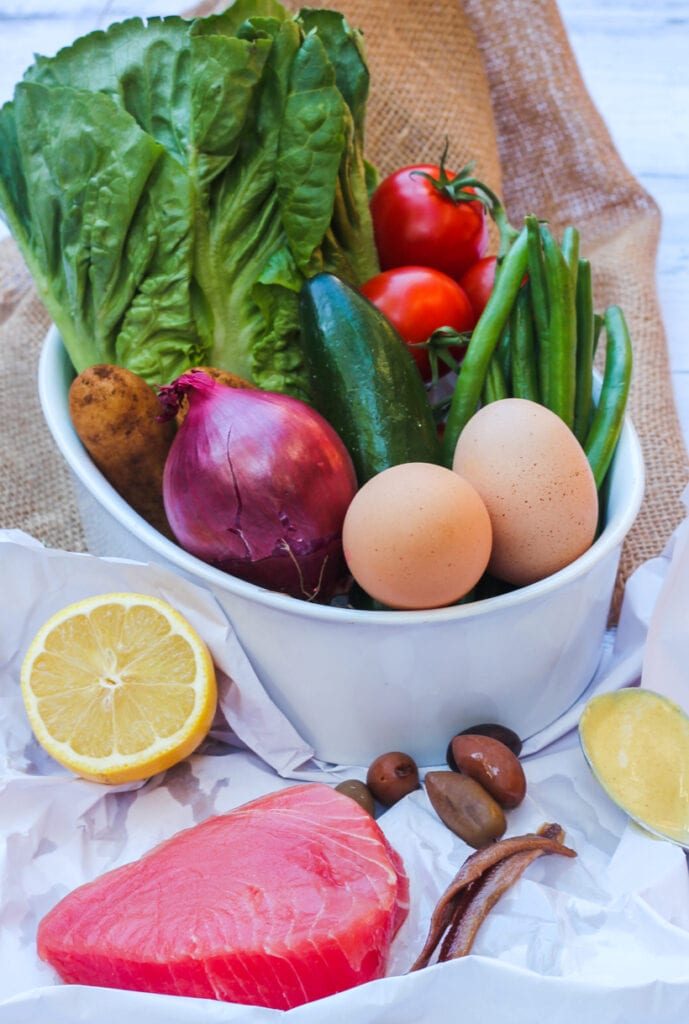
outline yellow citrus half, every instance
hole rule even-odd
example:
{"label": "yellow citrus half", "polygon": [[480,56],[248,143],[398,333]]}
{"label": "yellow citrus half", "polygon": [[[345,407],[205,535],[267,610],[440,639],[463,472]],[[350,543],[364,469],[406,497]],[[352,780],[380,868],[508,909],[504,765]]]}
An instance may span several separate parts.
{"label": "yellow citrus half", "polygon": [[82,777],[99,782],[115,784],[145,779],[167,768],[189,755],[207,734],[214,715],[217,697],[214,667],[205,644],[183,617],[164,601],[143,594],[111,593],[85,599],[62,609],[41,627],[27,651],[21,670],[22,693],[28,716],[38,741],[54,759]]}

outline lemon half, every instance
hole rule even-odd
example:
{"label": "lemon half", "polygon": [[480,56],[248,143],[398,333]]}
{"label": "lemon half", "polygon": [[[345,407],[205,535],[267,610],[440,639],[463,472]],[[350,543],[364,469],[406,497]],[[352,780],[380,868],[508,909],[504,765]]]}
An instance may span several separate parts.
{"label": "lemon half", "polygon": [[180,614],[162,600],[142,594],[112,593],[88,598],[68,606],[51,617],[36,634],[26,654],[21,671],[21,688],[29,720],[38,741],[55,760],[86,779],[113,784],[142,780],[168,768],[190,754],[203,739],[211,725],[218,697],[213,663],[204,642]]}

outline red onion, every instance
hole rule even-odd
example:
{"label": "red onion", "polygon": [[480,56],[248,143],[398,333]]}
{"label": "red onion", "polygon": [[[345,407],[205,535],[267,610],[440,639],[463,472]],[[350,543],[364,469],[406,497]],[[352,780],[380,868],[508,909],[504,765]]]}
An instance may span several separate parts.
{"label": "red onion", "polygon": [[344,515],[357,487],[351,458],[336,432],[318,412],[299,400],[279,394],[225,386],[201,371],[192,371],[158,392],[167,419],[174,415],[184,394],[190,406],[168,454],[163,477],[164,506],[172,529],[181,546],[204,561],[252,583],[301,598],[326,600],[345,574],[341,538]]}

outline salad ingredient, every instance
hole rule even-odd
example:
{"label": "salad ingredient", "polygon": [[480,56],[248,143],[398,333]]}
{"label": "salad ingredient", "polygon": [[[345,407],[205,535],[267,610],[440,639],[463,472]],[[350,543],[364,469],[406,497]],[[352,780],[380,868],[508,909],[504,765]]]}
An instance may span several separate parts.
{"label": "salad ingredient", "polygon": [[445,825],[469,845],[478,848],[484,847],[502,836],[506,829],[506,819],[500,806],[481,784],[469,776],[450,771],[435,771],[427,773],[424,780],[428,796],[436,812]]}
{"label": "salad ingredient", "polygon": [[539,402],[539,386],[530,296],[530,287],[527,283],[520,288],[511,316],[509,340],[511,359],[511,384],[514,397],[527,399],[535,402]]}
{"label": "salad ingredient", "polygon": [[408,912],[408,884],[401,861],[375,822],[351,800],[316,782],[275,792],[177,834],[136,861],[109,872],[69,894],[44,917],[38,929],[38,952],[67,982],[214,999],[285,1010],[383,976],[391,942]]}
{"label": "salad ingredient", "polygon": [[[242,388],[254,388],[253,384],[244,378],[225,370],[207,366],[196,366],[189,370],[190,373],[199,372],[203,372],[220,383],[229,387]],[[188,402],[186,397],[182,397],[178,411],[175,417],[175,422],[178,428],[186,416],[188,409]],[[158,415],[160,414],[160,407],[157,405]]]}
{"label": "salad ingredient", "polygon": [[161,532],[171,536],[163,505],[162,483],[165,461],[174,436],[174,424],[158,422],[159,406],[155,393],[141,377],[122,367],[99,364],[85,370],[74,379],[69,389],[69,407],[71,420],[80,439],[96,465],[116,491],[145,519]]}
{"label": "salad ingredient", "polygon": [[580,719],[579,734],[585,756],[596,778],[610,798],[635,820],[652,831],[686,847],[689,843],[689,718],[679,706],[667,698],[650,690],[634,688],[602,694],[588,701]]}
{"label": "salad ingredient", "polygon": [[[491,870],[471,892],[454,915],[452,923],[443,941],[439,954],[439,963],[468,955],[481,925],[500,898],[521,876],[529,865],[545,853],[544,849],[530,849],[510,856],[502,861]],[[539,831],[540,835],[560,843],[564,842],[564,832],[558,824],[544,825]]]}
{"label": "salad ingredient", "polygon": [[588,260],[579,259],[576,289],[576,316],[577,338],[575,408],[574,431],[579,443],[584,444],[591,424],[593,406],[592,391],[595,325],[592,289],[591,266]]}
{"label": "salad ingredient", "polygon": [[484,310],[494,286],[497,260],[496,256],[487,256],[478,260],[468,268],[459,280],[460,285],[469,299],[474,315],[474,321],[471,327],[475,326]]}
{"label": "salad ingredient", "polygon": [[549,330],[549,298],[546,280],[545,262],[542,246],[538,219],[532,214],[524,218],[527,234],[528,271],[531,294],[534,324],[536,329],[536,334],[538,357],[538,376],[540,384],[540,397],[543,404],[548,405],[547,387],[550,379],[549,360],[550,349],[548,336]]}
{"label": "salad ingredient", "polygon": [[526,781],[523,769],[519,760],[506,745],[492,737],[468,734],[464,734],[454,738],[452,742],[452,753],[458,770],[476,781],[504,808],[509,809],[518,806],[524,798],[526,791]]}
{"label": "salad ingredient", "polygon": [[355,802],[372,817],[375,817],[375,801],[370,789],[365,783],[355,779],[349,779],[335,786],[335,790],[347,796]]}
{"label": "salad ingredient", "polygon": [[367,195],[363,142],[368,73],[359,36],[336,11],[305,11],[292,16],[276,1],[240,0],[221,15],[200,19],[131,19],[85,37],[50,59],[38,58],[0,114],[0,205],[78,372],[97,361],[124,365],[152,383],[168,382],[191,366],[210,362],[270,389],[305,395],[305,378],[298,333],[298,293],[304,278],[321,269],[336,270],[358,285],[379,271]]}
{"label": "salad ingredient", "polygon": [[466,426],[457,444],[454,462],[454,470],[472,484],[484,501],[492,523],[493,543],[488,569],[495,577],[517,585],[529,584],[563,568],[588,549],[594,539],[598,521],[598,501],[595,481],[584,452],[571,431],[558,416],[536,403],[514,398],[494,403],[481,409]]}
{"label": "salad ingredient", "polygon": [[487,221],[484,207],[478,199],[471,201],[472,192],[461,188],[468,169],[464,168],[459,174],[444,168],[444,159],[440,165],[422,164],[404,167],[385,178],[378,186],[371,199],[371,209],[377,250],[383,270],[412,265],[436,268],[458,281],[467,269],[485,254],[488,241]]}
{"label": "salad ingredient", "polygon": [[388,469],[369,480],[357,493],[347,511],[343,528],[343,544],[347,564],[356,581],[373,598],[393,608],[413,609],[440,607],[457,601],[473,587],[485,570],[491,552],[491,530],[489,516],[478,494],[471,484],[445,468],[425,463],[412,462]]}
{"label": "salad ingredient", "polygon": [[[442,272],[426,267],[400,267],[382,273],[365,283],[360,290],[389,320],[407,345],[424,380],[431,379],[431,366],[427,349],[417,346],[425,342],[435,331],[448,326],[458,333],[470,331],[475,324],[470,302],[459,284]],[[462,349],[455,347],[449,351],[455,358],[459,358]],[[449,366],[441,366],[440,373],[449,371]]]}
{"label": "salad ingredient", "polygon": [[631,379],[632,363],[632,346],[625,318],[619,306],[611,306],[605,311],[604,322],[607,340],[605,370],[599,401],[584,446],[597,486],[602,484],[615,451],[622,428]]}
{"label": "salad ingredient", "polygon": [[358,292],[332,274],[318,274],[305,283],[301,294],[300,309],[302,339],[309,376],[309,388],[315,406],[337,431],[351,455],[360,485],[390,466],[410,462],[437,462],[440,455],[435,423],[422,381],[405,346],[388,320]]}
{"label": "salad ingredient", "polygon": [[190,754],[204,738],[212,722],[217,700],[214,668],[206,646],[190,624],[165,601],[143,594],[113,593],[87,598],[60,610],[39,629],[24,658],[21,673],[22,694],[31,726],[39,742],[56,761],[82,777],[98,782],[116,784],[142,780],[167,769]]}
{"label": "salad ingredient", "polygon": [[558,415],[571,430],[574,423],[577,342],[576,327],[575,297],[570,269],[547,225],[542,224],[540,229],[543,246],[546,281],[549,299],[548,344],[548,375],[545,385],[546,406]]}
{"label": "salad ingredient", "polygon": [[175,416],[182,396],[187,396],[190,409],[172,444],[165,467],[163,485],[165,509],[174,534],[184,548],[205,561],[244,580],[297,597],[328,599],[343,576],[341,531],[345,513],[357,487],[350,457],[336,432],[313,408],[292,397],[255,390],[228,388],[201,371],[182,375],[176,382],[160,390],[159,397],[169,416]]}
{"label": "salad ingredient", "polygon": [[[450,934],[457,928],[476,895],[480,895],[484,884],[489,883],[495,871],[500,869],[501,865],[525,854],[533,852],[575,857],[575,851],[563,845],[564,834],[560,825],[554,823],[541,826],[536,835],[527,835],[503,839],[488,846],[469,856],[433,910],[428,937],[421,952],[409,971],[415,971],[427,966],[444,934],[450,929]],[[481,898],[485,911],[478,921],[479,925],[501,893],[493,900]],[[511,884],[523,873],[521,869],[507,884]],[[524,861],[516,861],[523,864],[527,866]]]}
{"label": "salad ingredient", "polygon": [[[483,723],[469,727],[457,735],[467,735],[467,734],[491,737],[499,741],[510,749],[517,758],[521,752],[522,746],[522,741],[514,731],[505,726],[494,723]],[[452,740],[448,748],[447,760],[450,768],[457,770],[456,764],[451,763],[450,759],[453,758],[452,751]]]}
{"label": "salad ingredient", "polygon": [[527,237],[524,229],[511,247],[501,267],[500,273],[483,314],[475,328],[464,358],[449,410],[443,438],[443,456],[447,465],[451,465],[459,435],[475,412],[479,401],[490,362],[508,318],[520,287],[527,263]]}
{"label": "salad ingredient", "polygon": [[381,755],[372,762],[367,773],[367,784],[370,791],[379,802],[386,806],[391,806],[413,791],[419,788],[419,777],[418,768],[415,762],[409,755],[396,751]]}

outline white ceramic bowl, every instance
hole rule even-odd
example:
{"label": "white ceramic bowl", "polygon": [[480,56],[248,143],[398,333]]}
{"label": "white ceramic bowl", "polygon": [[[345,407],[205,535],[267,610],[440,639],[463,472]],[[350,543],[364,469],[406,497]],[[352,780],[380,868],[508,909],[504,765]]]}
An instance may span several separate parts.
{"label": "white ceramic bowl", "polygon": [[554,721],[579,698],[597,667],[623,540],[635,518],[643,496],[643,463],[637,436],[627,420],[611,471],[608,520],[604,531],[589,551],[563,570],[535,584],[481,602],[428,611],[368,612],[310,604],[254,586],[209,566],[163,537],[128,506],[93,465],[72,427],[68,410],[68,389],[74,372],[55,328],[46,337],[39,367],[39,392],[48,427],[73,474],[88,546],[92,552],[163,564],[213,592],[229,616],[251,662],[269,694],[323,760],[365,766],[381,752],[400,749],[412,755],[420,765],[442,764],[450,736],[474,723],[498,721],[525,738]]}

